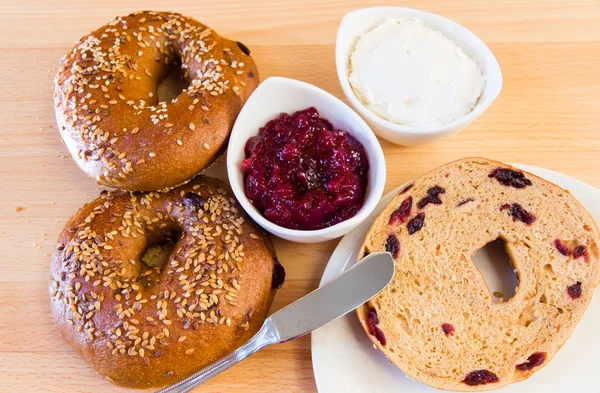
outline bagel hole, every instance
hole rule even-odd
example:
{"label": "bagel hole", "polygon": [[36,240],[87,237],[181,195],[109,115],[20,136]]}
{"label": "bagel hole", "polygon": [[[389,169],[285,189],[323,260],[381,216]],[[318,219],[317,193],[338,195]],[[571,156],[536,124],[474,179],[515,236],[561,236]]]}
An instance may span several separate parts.
{"label": "bagel hole", "polygon": [[175,53],[166,66],[166,70],[165,73],[157,86],[157,98],[159,103],[164,102],[171,102],[181,94],[189,85],[182,68],[180,59]]}
{"label": "bagel hole", "polygon": [[515,295],[518,284],[518,277],[511,260],[506,250],[506,244],[500,237],[477,251],[472,258],[475,264],[482,274],[492,298],[492,302],[506,302]]}
{"label": "bagel hole", "polygon": [[156,234],[154,238],[150,239],[145,250],[141,257],[142,267],[147,269],[162,268],[164,267],[175,246],[180,234],[174,231],[170,231],[168,232]]}

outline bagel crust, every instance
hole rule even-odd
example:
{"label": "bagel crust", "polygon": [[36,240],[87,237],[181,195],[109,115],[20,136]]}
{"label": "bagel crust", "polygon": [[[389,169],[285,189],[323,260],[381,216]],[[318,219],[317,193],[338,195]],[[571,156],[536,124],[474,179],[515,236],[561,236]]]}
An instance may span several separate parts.
{"label": "bagel crust", "polygon": [[[450,163],[420,177],[400,191],[378,217],[368,233],[359,255],[382,251],[389,251],[396,260],[395,275],[391,283],[379,294],[357,310],[360,322],[373,343],[390,361],[411,377],[436,388],[457,391],[479,391],[495,389],[527,378],[547,364],[569,337],[592,299],[594,288],[600,283],[600,234],[592,217],[569,192],[547,181],[505,164],[480,158],[467,158]],[[511,299],[495,301],[472,257],[477,251],[497,239],[503,241],[519,280],[515,295]]]}
{"label": "bagel crust", "polygon": [[[70,219],[58,240],[51,262],[49,286],[52,316],[61,336],[94,370],[111,382],[127,387],[144,388],[163,386],[180,380],[223,357],[244,343],[258,331],[267,315],[276,287],[281,286],[281,270],[268,235],[256,226],[242,211],[220,181],[200,176],[183,186],[165,192],[133,193],[122,191],[103,194],[90,203],[85,205]],[[174,247],[164,265],[152,267],[141,261],[146,249],[165,240],[170,236],[175,239]]]}
{"label": "bagel crust", "polygon": [[[150,191],[176,186],[190,179],[213,162],[224,149],[235,120],[243,104],[259,83],[258,72],[246,46],[224,38],[196,20],[175,13],[143,11],[116,19],[85,36],[63,57],[55,81],[54,97],[56,117],[62,139],[79,167],[99,184],[131,191]],[[158,102],[158,84],[168,72],[169,64],[179,63],[188,86],[171,102]]]}

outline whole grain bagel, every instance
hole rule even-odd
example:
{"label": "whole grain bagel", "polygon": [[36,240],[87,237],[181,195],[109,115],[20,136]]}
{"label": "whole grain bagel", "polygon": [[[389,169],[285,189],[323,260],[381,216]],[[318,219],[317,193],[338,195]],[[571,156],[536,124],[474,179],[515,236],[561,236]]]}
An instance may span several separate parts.
{"label": "whole grain bagel", "polygon": [[[115,19],[106,25],[83,37],[63,58],[55,80],[54,100],[56,117],[62,139],[79,167],[99,184],[132,191],[151,191],[178,185],[188,180],[212,163],[224,148],[234,122],[243,104],[258,84],[258,72],[246,46],[224,38],[196,20],[175,13],[143,11]],[[173,63],[179,64],[188,86],[171,102],[158,102],[157,87]]]}
{"label": "whole grain bagel", "polygon": [[[103,194],[90,203],[83,206],[69,221],[60,236],[52,257],[49,286],[52,316],[61,336],[96,372],[115,384],[138,388],[162,386],[182,379],[233,351],[256,333],[265,319],[276,289],[282,285],[285,273],[276,258],[269,237],[245,215],[220,181],[200,176],[183,186],[165,192],[133,193],[122,191]],[[163,243],[168,237],[175,240],[174,246],[163,267],[148,265],[144,256],[153,245]]]}
{"label": "whole grain bagel", "polygon": [[[396,262],[395,275],[390,285],[358,310],[359,319],[372,342],[396,365],[410,376],[436,388],[459,391],[480,391],[498,388],[527,378],[547,364],[569,337],[586,309],[600,280],[600,234],[594,220],[570,193],[547,181],[502,163],[479,158],[468,158],[442,166],[417,179],[396,195],[375,221],[365,239],[362,253],[385,251],[391,252]],[[481,273],[471,258],[475,252],[496,239],[503,240],[519,280],[515,295],[505,301],[495,301]]]}

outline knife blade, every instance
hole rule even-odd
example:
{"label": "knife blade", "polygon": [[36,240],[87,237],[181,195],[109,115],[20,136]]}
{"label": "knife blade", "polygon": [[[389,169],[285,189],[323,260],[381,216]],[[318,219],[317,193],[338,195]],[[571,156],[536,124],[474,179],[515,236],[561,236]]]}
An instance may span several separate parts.
{"label": "knife blade", "polygon": [[394,273],[394,260],[389,252],[370,254],[355,265],[319,288],[268,317],[259,331],[245,344],[230,354],[183,380],[158,391],[157,393],[186,393],[223,371],[268,345],[282,343],[304,335],[344,315],[360,306],[376,295],[392,280]]}
{"label": "knife blade", "polygon": [[383,252],[370,254],[352,267],[319,288],[282,309],[270,316],[266,322],[274,332],[280,343],[288,341],[306,334],[350,312],[366,302],[382,290],[392,279],[394,272],[394,261],[390,253]]}

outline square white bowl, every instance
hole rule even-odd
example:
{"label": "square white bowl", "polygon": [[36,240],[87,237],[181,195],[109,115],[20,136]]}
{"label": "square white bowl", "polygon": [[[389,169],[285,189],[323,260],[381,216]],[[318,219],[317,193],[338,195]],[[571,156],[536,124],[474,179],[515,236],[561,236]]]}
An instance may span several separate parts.
{"label": "square white bowl", "polygon": [[[493,102],[501,91],[502,85],[502,76],[499,64],[491,51],[482,40],[466,28],[451,20],[435,14],[415,9],[396,7],[373,7],[356,10],[349,13],[343,18],[340,24],[336,41],[336,65],[338,76],[343,92],[353,108],[364,118],[377,135],[393,143],[410,146],[428,143],[453,134],[467,126],[484,112]],[[482,94],[472,111],[466,115],[443,125],[432,127],[417,127],[402,125],[383,119],[371,111],[356,97],[348,80],[349,57],[359,37],[385,20],[409,17],[421,20],[424,26],[440,32],[445,36],[453,41],[470,57],[478,64],[482,71],[485,84]]]}
{"label": "square white bowl", "polygon": [[[317,87],[307,83],[280,77],[270,77],[261,83],[249,98],[237,118],[230,137],[227,155],[227,168],[230,185],[241,206],[252,218],[257,223],[266,230],[279,237],[296,242],[311,243],[325,241],[342,236],[360,224],[373,210],[381,197],[385,184],[386,173],[384,155],[378,140],[363,119],[338,98]],[[241,163],[245,156],[245,145],[248,139],[259,134],[259,129],[269,121],[276,118],[283,112],[290,114],[314,106],[321,116],[331,122],[334,127],[347,131],[364,147],[369,163],[368,183],[364,202],[362,207],[356,215],[346,220],[327,228],[316,230],[296,230],[282,227],[267,220],[254,206],[246,196],[244,190],[244,176],[241,169]]]}

